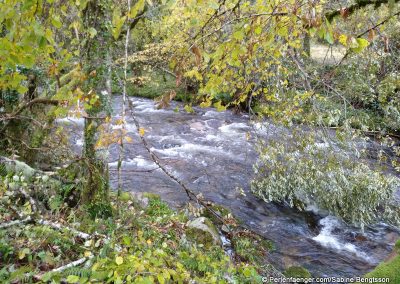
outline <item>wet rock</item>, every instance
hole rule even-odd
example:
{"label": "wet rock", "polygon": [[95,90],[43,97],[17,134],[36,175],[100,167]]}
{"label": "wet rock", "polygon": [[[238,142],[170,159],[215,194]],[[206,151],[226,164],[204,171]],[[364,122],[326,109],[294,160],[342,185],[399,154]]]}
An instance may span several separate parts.
{"label": "wet rock", "polygon": [[194,122],[189,125],[191,130],[201,131],[205,131],[206,129],[203,123],[199,122]]}
{"label": "wet rock", "polygon": [[368,240],[367,237],[361,234],[356,234],[355,236],[355,240],[359,242],[364,242]]}
{"label": "wet rock", "polygon": [[208,219],[204,217],[200,217],[195,219],[188,222],[186,232],[188,239],[202,244],[206,247],[210,247],[213,245],[223,245],[217,230],[213,223]]}

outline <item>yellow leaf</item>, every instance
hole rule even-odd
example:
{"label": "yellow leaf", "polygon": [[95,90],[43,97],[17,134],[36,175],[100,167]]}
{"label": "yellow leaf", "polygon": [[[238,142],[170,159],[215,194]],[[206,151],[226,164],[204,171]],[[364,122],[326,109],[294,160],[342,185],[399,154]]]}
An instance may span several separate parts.
{"label": "yellow leaf", "polygon": [[207,99],[201,103],[200,106],[200,107],[204,108],[209,107],[211,106],[212,102],[210,99]]}
{"label": "yellow leaf", "polygon": [[185,105],[184,108],[186,112],[190,113],[194,113],[194,111],[191,105]]}
{"label": "yellow leaf", "polygon": [[348,39],[346,35],[345,34],[341,34],[339,37],[339,42],[344,46],[348,45],[347,44],[347,41]]}
{"label": "yellow leaf", "polygon": [[18,253],[18,257],[20,260],[24,258],[25,256],[25,252],[23,251],[19,251]]}
{"label": "yellow leaf", "polygon": [[90,257],[91,256],[91,252],[89,251],[85,251],[84,256],[86,257]]}
{"label": "yellow leaf", "polygon": [[135,18],[139,12],[140,13],[143,10],[145,5],[145,1],[143,0],[139,0],[132,8],[129,14],[129,18]]}
{"label": "yellow leaf", "polygon": [[117,265],[121,265],[123,262],[123,258],[121,256],[117,256],[115,260],[115,261]]}
{"label": "yellow leaf", "polygon": [[157,279],[160,284],[164,284],[165,283],[165,279],[164,279],[163,275],[159,274],[157,275]]}
{"label": "yellow leaf", "polygon": [[75,275],[69,275],[67,278],[67,283],[78,283],[80,279],[80,277]]}
{"label": "yellow leaf", "polygon": [[139,128],[139,134],[142,138],[143,137],[145,133],[145,129],[143,128]]}

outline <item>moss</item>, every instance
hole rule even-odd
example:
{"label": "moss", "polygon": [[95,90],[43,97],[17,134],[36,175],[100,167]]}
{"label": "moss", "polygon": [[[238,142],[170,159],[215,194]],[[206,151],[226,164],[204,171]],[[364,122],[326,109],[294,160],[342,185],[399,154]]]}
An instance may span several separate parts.
{"label": "moss", "polygon": [[122,192],[119,198],[120,198],[121,201],[126,202],[131,200],[132,198],[131,194],[130,194],[127,192]]}
{"label": "moss", "polygon": [[0,177],[4,177],[7,176],[8,172],[7,173],[6,165],[4,163],[0,163]]}
{"label": "moss", "polygon": [[303,267],[299,266],[292,266],[285,270],[283,274],[287,277],[302,278],[311,278],[311,274],[308,270]]}
{"label": "moss", "polygon": [[399,254],[400,252],[400,238],[395,244],[395,249]]}
{"label": "moss", "polygon": [[[380,278],[388,278],[391,280],[390,281],[386,283],[396,284],[400,283],[400,275],[399,271],[400,265],[400,255],[397,255],[396,257],[387,262],[382,263],[377,266],[374,270],[365,275],[366,278],[373,278],[371,277]],[[397,246],[399,242],[397,242],[396,244],[396,248]]]}
{"label": "moss", "polygon": [[162,199],[160,197],[160,195],[154,193],[148,192],[144,192],[143,195],[143,197],[146,197],[153,200],[158,200]]}
{"label": "moss", "polygon": [[188,228],[185,232],[188,239],[189,240],[196,243],[201,244],[206,248],[209,248],[213,246],[213,239],[211,235],[211,234],[204,233],[204,231],[200,229],[194,228]]}
{"label": "moss", "polygon": [[187,225],[188,227],[185,232],[188,239],[197,243],[203,244],[205,248],[209,248],[215,245],[220,245],[221,242],[218,231],[213,223],[208,219],[204,217],[201,217],[191,221]]}

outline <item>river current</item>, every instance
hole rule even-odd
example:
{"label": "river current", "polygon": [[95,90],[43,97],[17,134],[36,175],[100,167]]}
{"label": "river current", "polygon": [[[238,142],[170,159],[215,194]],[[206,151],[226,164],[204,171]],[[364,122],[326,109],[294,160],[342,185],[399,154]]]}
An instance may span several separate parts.
{"label": "river current", "polygon": [[[253,176],[253,165],[257,160],[256,143],[257,137],[266,141],[287,130],[269,123],[250,123],[248,115],[237,115],[230,111],[220,112],[210,108],[194,108],[194,113],[188,113],[184,111],[181,104],[175,102],[167,109],[156,109],[154,101],[140,98],[130,98],[135,116],[145,131],[145,136],[151,149],[159,158],[162,164],[196,193],[201,193],[205,199],[229,208],[235,216],[245,225],[273,242],[276,248],[267,257],[269,262],[282,270],[290,266],[304,266],[316,277],[330,276],[339,277],[349,277],[362,276],[387,257],[399,235],[397,231],[384,224],[379,224],[367,228],[363,234],[359,229],[345,224],[333,216],[323,216],[311,212],[300,212],[294,209],[272,203],[266,203],[253,195],[250,191],[250,182]],[[173,207],[180,208],[188,201],[180,186],[163,173],[152,161],[148,153],[141,143],[129,109],[126,116],[128,135],[133,138],[132,142],[124,145],[124,160],[122,166],[122,174],[123,190],[131,192],[152,192],[158,194]],[[82,145],[82,137],[76,134],[83,126],[83,119],[66,118],[58,121],[73,126],[75,134],[70,136],[76,152],[80,150]],[[115,188],[117,184],[117,173],[118,147],[112,144],[109,155],[110,177],[111,185]],[[114,96],[113,101],[114,120],[120,118],[122,102],[122,96]],[[114,128],[121,127],[115,124]]]}

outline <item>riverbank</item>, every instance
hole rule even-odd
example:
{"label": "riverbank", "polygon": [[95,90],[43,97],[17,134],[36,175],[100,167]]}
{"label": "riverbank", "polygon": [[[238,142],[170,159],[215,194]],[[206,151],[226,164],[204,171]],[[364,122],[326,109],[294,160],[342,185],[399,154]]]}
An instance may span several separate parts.
{"label": "riverbank", "polygon": [[[264,239],[260,236],[242,228],[239,220],[234,217],[229,209],[209,202],[211,212],[193,202],[179,210],[174,210],[157,195],[153,193],[134,193],[122,192],[119,197],[115,191],[110,193],[110,208],[75,208],[73,199],[77,196],[69,186],[64,185],[49,177],[37,175],[33,170],[20,162],[19,167],[25,175],[10,175],[3,171],[0,189],[0,256],[2,265],[0,269],[0,280],[5,283],[61,281],[69,283],[86,283],[90,281],[108,281],[132,283],[177,283],[194,280],[204,283],[262,283],[262,277],[315,277],[320,275],[312,274],[302,267],[295,265],[290,266],[282,273],[275,269],[267,260],[283,261],[275,252],[275,244]],[[381,264],[364,277],[389,277],[392,283],[398,283],[398,268],[400,257],[394,253],[389,261]],[[215,213],[223,218],[223,222],[216,217]],[[400,248],[398,241],[395,249]],[[320,235],[326,239],[330,236]]]}
{"label": "riverbank", "polygon": [[69,208],[67,204],[52,205],[53,210],[45,210],[40,200],[19,195],[19,187],[14,187],[18,183],[15,176],[13,184],[14,189],[6,188],[3,181],[0,193],[0,283],[45,282],[51,281],[69,283],[107,282],[120,283],[186,283],[190,281],[205,283],[261,283],[260,272],[265,272],[265,268],[257,267],[254,262],[230,258],[220,242],[214,242],[202,237],[208,233],[203,227],[195,231],[188,221],[197,219],[188,212],[173,210],[155,194],[145,194],[139,197],[124,193],[119,197],[114,193],[110,193],[111,205],[108,215],[97,216],[93,208]]}
{"label": "riverbank", "polygon": [[383,262],[377,266],[374,270],[366,274],[365,278],[389,278],[390,282],[388,283],[400,283],[400,274],[399,270],[400,266],[400,240],[398,240],[395,245],[394,251],[393,252],[385,262]]}
{"label": "riverbank", "polygon": [[[230,111],[218,112],[214,109],[193,107],[193,113],[187,113],[180,102],[172,102],[168,109],[156,109],[154,101],[140,98],[129,98],[133,108],[126,115],[126,135],[132,138],[132,143],[124,144],[124,158],[121,170],[121,186],[126,192],[137,193],[145,191],[157,194],[172,207],[179,210],[187,204],[188,198],[183,188],[157,167],[141,142],[131,115],[134,115],[144,130],[144,136],[150,148],[157,156],[163,166],[196,194],[200,194],[206,200],[226,207],[247,227],[274,243],[275,248],[265,259],[282,271],[294,266],[301,266],[310,271],[313,276],[323,277],[328,276],[345,277],[364,276],[389,255],[399,234],[391,227],[380,224],[366,228],[365,232],[334,218],[311,212],[303,212],[275,203],[267,203],[251,194],[249,182],[254,176],[253,166],[258,157],[256,147],[258,138],[268,141],[276,138],[278,134],[288,133],[288,129],[272,123],[259,123],[250,121],[246,115],[237,115]],[[82,143],[83,119],[71,117],[58,121],[69,135],[71,145],[77,153],[81,153]],[[117,171],[119,149],[117,144],[112,144],[109,149],[110,184],[115,190],[118,186]],[[122,96],[113,96],[113,118],[111,128],[118,129],[117,121],[122,111]]]}

